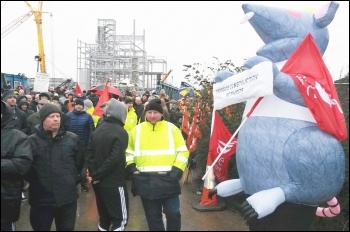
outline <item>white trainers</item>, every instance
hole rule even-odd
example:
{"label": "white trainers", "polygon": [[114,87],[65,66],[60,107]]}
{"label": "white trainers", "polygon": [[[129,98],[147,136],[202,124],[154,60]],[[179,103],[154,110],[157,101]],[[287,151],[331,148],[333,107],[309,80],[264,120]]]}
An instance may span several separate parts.
{"label": "white trainers", "polygon": [[27,201],[27,197],[25,196],[23,192],[22,193],[22,197],[21,201]]}

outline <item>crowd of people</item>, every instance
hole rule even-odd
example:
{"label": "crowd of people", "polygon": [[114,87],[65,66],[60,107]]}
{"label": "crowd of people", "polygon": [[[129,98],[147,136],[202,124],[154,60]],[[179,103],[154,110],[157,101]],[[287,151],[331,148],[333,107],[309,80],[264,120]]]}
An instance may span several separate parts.
{"label": "crowd of people", "polygon": [[[124,96],[110,95],[110,100],[98,105],[104,113],[100,116],[94,114],[100,96],[88,91],[75,95],[73,91],[57,92],[51,91],[38,93],[31,91],[26,93],[23,89],[16,91],[11,89],[2,92],[1,111],[1,177],[2,181],[1,208],[1,231],[15,231],[15,222],[19,219],[21,202],[27,200],[22,191],[28,191],[30,210],[29,220],[33,230],[49,231],[54,220],[57,230],[68,231],[74,230],[79,186],[83,193],[89,191],[91,185],[95,194],[99,218],[98,230],[125,230],[129,216],[129,199],[125,181],[130,178],[132,182],[131,192],[135,196],[140,196],[147,221],[149,230],[181,230],[181,217],[179,196],[181,192],[179,182],[188,162],[189,154],[184,137],[180,130],[181,114],[177,107],[171,107],[170,100],[163,89],[157,96],[146,91],[141,95],[135,90],[126,92]],[[162,218],[163,212],[167,220],[164,226]]]}

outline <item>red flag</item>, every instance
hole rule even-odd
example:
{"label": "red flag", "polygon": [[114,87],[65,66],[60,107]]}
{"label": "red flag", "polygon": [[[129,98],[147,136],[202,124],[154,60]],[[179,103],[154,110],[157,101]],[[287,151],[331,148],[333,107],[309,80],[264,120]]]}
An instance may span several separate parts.
{"label": "red flag", "polygon": [[75,87],[75,96],[80,96],[78,95],[82,96],[83,94],[79,85],[77,81]]}
{"label": "red flag", "polygon": [[[214,161],[216,158],[224,148],[226,144],[232,136],[230,132],[223,123],[219,114],[216,110],[215,115],[213,119],[214,120],[212,128],[212,133],[210,138],[209,149],[209,154]],[[234,138],[231,143],[227,146],[222,155],[218,161],[213,168],[216,179],[220,182],[227,180],[228,176],[228,169],[229,161],[232,156],[236,151],[237,138]]]}
{"label": "red flag", "polygon": [[188,135],[189,135],[189,118],[188,111],[186,106],[183,106],[183,113],[182,124],[181,128],[184,133]]}
{"label": "red flag", "polygon": [[101,104],[110,100],[109,91],[108,93],[107,82],[106,85],[101,95],[100,96],[98,103],[97,103],[93,113],[93,115],[98,115],[96,116],[102,117],[103,113],[103,111],[100,107]]}
{"label": "red flag", "polygon": [[292,77],[305,101],[307,106],[314,117],[320,129],[329,133],[336,137],[338,140],[343,141],[347,138],[347,132],[344,115],[341,106],[338,95],[331,76],[322,58],[322,55],[318,49],[314,40],[311,34],[308,34],[304,40],[288,60],[281,71],[287,73]]}

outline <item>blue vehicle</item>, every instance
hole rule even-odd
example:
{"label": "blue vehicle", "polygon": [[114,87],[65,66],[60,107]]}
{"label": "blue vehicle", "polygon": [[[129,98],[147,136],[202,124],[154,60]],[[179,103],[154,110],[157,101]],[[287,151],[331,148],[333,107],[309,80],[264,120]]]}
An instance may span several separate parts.
{"label": "blue vehicle", "polygon": [[24,74],[18,73],[20,74],[15,74],[1,73],[2,80],[1,83],[1,89],[17,89],[20,87],[22,87],[24,89],[29,89],[30,85],[29,87],[28,76],[27,78]]}

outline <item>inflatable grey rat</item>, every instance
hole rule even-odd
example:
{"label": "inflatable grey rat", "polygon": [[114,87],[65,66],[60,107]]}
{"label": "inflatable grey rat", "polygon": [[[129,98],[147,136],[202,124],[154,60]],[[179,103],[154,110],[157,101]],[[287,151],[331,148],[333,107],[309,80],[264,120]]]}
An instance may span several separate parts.
{"label": "inflatable grey rat", "polygon": [[[318,79],[308,86],[304,93],[325,102],[326,107],[332,108],[338,114],[340,122],[330,126],[332,131],[325,130],[322,125],[322,120],[316,115],[317,107],[311,110],[311,103],[305,100],[297,83],[309,83],[306,77],[314,75],[312,71],[319,66],[305,67],[306,73],[297,73],[291,74],[287,72],[290,59],[303,61],[301,53],[293,54],[306,39],[314,42],[316,51],[315,56],[324,54],[328,44],[329,38],[327,27],[332,21],[339,6],[337,2],[330,2],[314,13],[293,11],[285,9],[258,5],[243,4],[242,8],[252,26],[265,44],[256,52],[257,56],[251,58],[246,61],[244,66],[250,69],[262,62],[267,61],[271,63],[273,71],[273,95],[265,96],[242,127],[238,135],[236,156],[239,179],[228,180],[217,185],[209,195],[217,194],[224,197],[236,194],[242,191],[248,196],[242,207],[242,212],[251,230],[308,230],[317,211],[318,216],[330,217],[339,213],[340,209],[335,197],[340,191],[343,185],[345,176],[345,161],[343,149],[339,141],[345,140],[347,136],[344,116],[336,92],[330,95],[329,91],[335,89],[332,82],[332,87],[326,89],[320,85],[322,77]],[[233,73],[218,72],[216,82],[222,81],[228,78],[234,78]],[[252,99],[247,101],[244,115],[249,111],[255,101]],[[328,202],[329,207],[324,208],[320,207]],[[328,70],[320,73],[328,74]],[[302,63],[298,66],[308,65]]]}

